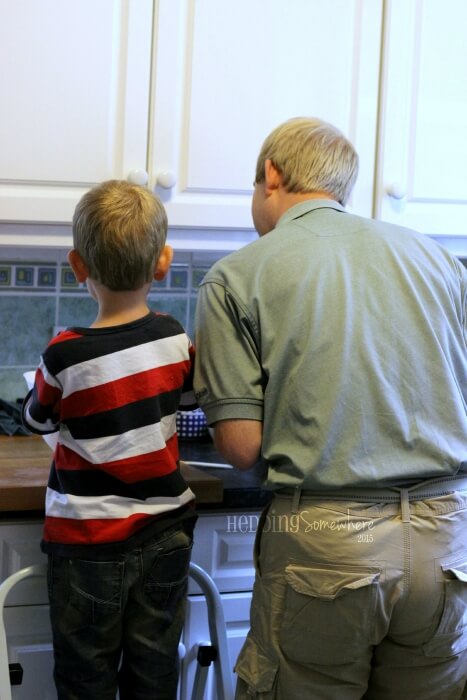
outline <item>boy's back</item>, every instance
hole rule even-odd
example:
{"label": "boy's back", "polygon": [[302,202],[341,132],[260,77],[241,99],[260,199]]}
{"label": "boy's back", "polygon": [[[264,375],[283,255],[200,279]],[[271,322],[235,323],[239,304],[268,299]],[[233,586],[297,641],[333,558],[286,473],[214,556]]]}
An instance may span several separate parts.
{"label": "boy's back", "polygon": [[34,430],[59,429],[59,441],[55,451],[48,485],[43,547],[45,552],[57,552],[63,555],[82,553],[106,554],[112,551],[127,551],[148,534],[144,529],[151,526],[153,532],[167,526],[166,518],[195,498],[179,473],[176,427],[176,412],[180,404],[192,403],[192,391],[183,393],[183,389],[191,386],[192,346],[180,324],[170,316],[150,313],[143,318],[120,326],[99,328],[70,328],[53,339],[43,354],[34,392],[24,404],[25,421]]}
{"label": "boy's back", "polygon": [[25,398],[23,420],[32,431],[42,434],[59,431],[48,484],[43,548],[48,554],[48,586],[58,700],[114,700],[118,688],[121,700],[145,700],[149,697],[175,698],[178,679],[178,645],[184,620],[188,573],[196,516],[193,509],[194,496],[179,472],[176,418],[178,406],[192,399],[193,345],[176,319],[150,311],[146,301],[153,279],[162,280],[170,267],[173,251],[166,243],[167,218],[160,200],[148,190],[122,181],[108,181],[84,194],[73,216],[73,248],[67,256],[78,282],[85,284],[98,305],[97,316],[90,328],[70,328],[52,340],[43,353],[32,392]]}

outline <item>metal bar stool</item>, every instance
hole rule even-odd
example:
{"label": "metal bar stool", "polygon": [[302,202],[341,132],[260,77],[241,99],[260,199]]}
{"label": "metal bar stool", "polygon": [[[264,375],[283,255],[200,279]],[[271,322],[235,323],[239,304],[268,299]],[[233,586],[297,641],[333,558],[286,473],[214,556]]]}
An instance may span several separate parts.
{"label": "metal bar stool", "polygon": [[211,646],[199,645],[197,657],[198,663],[194,681],[191,700],[203,700],[205,687],[210,664],[213,662],[216,682],[216,700],[233,700],[234,696],[224,614],[220,594],[215,584],[209,575],[198,565],[191,563],[189,574],[199,586],[206,599]]}
{"label": "metal bar stool", "polygon": [[[198,649],[198,663],[192,693],[192,700],[203,700],[209,667],[213,662],[216,681],[216,700],[234,700],[224,615],[220,595],[211,577],[200,567],[191,562],[189,574],[199,586],[206,599],[211,646],[200,645]],[[0,700],[12,700],[11,685],[21,683],[22,671],[20,664],[9,664],[6,634],[4,619],[4,607],[7,596],[15,585],[26,578],[33,577],[46,576],[47,564],[26,567],[11,575],[0,584]]]}
{"label": "metal bar stool", "polygon": [[47,566],[42,564],[26,567],[11,575],[0,584],[0,700],[12,700],[11,689],[12,680],[15,684],[21,683],[22,675],[22,667],[18,664],[9,664],[8,659],[8,655],[6,634],[4,622],[4,608],[6,598],[14,586],[25,578],[32,577],[46,576]]}

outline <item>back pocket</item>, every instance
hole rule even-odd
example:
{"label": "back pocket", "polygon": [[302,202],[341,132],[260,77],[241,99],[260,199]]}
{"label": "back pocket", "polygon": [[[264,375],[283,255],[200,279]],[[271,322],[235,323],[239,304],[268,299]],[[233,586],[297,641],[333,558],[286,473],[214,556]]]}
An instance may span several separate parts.
{"label": "back pocket", "polygon": [[323,664],[350,663],[361,657],[362,647],[367,648],[371,642],[377,595],[377,585],[381,571],[379,567],[343,564],[339,566],[326,563],[315,563],[311,565],[294,564],[286,566],[287,588],[286,592],[283,624],[281,628],[280,644],[284,654],[291,660],[302,664],[313,663]]}
{"label": "back pocket", "polygon": [[424,652],[426,656],[444,658],[456,655],[467,649],[467,560],[463,559],[457,562],[441,565],[445,580],[444,606],[439,625],[432,639],[424,645]]}

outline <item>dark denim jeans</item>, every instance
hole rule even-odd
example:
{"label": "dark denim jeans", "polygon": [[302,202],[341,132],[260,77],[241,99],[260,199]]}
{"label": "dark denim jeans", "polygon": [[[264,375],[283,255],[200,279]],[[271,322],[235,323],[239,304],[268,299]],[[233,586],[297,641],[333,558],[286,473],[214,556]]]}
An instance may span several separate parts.
{"label": "dark denim jeans", "polygon": [[178,645],[184,620],[188,573],[192,543],[193,518],[175,528],[171,527],[127,554],[115,556],[112,561],[94,561],[49,555],[48,584],[55,659],[54,677],[59,700],[115,700],[118,687],[121,700],[175,700],[178,680]]}

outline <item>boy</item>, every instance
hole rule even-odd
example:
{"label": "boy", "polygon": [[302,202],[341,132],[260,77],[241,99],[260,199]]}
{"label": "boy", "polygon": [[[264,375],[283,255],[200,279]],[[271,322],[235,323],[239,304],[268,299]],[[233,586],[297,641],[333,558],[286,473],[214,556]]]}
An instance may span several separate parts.
{"label": "boy", "polygon": [[178,645],[183,623],[186,589],[194,523],[194,495],[179,473],[176,416],[177,407],[192,408],[192,375],[194,352],[189,339],[175,318],[151,312],[145,300],[153,279],[162,280],[170,267],[173,251],[166,243],[167,217],[161,202],[148,189],[112,179],[91,190],[78,202],[73,219],[73,248],[67,256],[77,280],[85,284],[98,305],[97,317],[89,328],[69,328],[51,340],[41,358],[33,388],[24,401],[23,421],[31,431],[42,434],[59,431],[49,479],[42,550],[48,554],[48,582],[55,662],[54,675],[59,700],[114,700],[118,686],[121,700],[174,699],[178,680]]}

